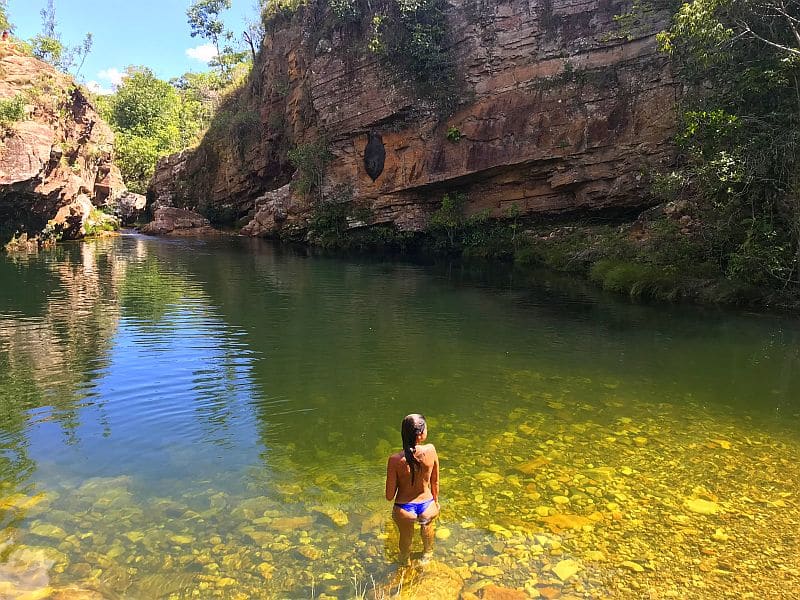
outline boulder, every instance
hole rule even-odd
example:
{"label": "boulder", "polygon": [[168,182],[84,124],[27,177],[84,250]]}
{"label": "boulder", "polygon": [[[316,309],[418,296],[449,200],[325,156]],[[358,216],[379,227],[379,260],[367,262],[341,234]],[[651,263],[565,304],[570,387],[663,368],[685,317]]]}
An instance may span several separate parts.
{"label": "boulder", "polygon": [[400,600],[459,600],[464,583],[462,578],[451,568],[443,563],[435,561],[424,564],[415,563],[412,567],[401,568],[395,573],[390,582],[375,589],[374,593],[375,599],[388,598]]}
{"label": "boulder", "polygon": [[109,200],[108,207],[123,225],[129,225],[135,223],[143,213],[146,207],[147,201],[146,196],[126,191]]}
{"label": "boulder", "polygon": [[290,183],[275,190],[265,193],[255,201],[255,214],[251,221],[240,230],[240,234],[251,237],[265,237],[275,234],[282,226],[287,219],[293,202]]}
{"label": "boulder", "polygon": [[209,233],[214,231],[210,224],[209,220],[196,212],[185,209],[173,208],[161,208],[155,211],[154,220],[139,229],[140,232],[149,235],[158,235],[196,233]]}

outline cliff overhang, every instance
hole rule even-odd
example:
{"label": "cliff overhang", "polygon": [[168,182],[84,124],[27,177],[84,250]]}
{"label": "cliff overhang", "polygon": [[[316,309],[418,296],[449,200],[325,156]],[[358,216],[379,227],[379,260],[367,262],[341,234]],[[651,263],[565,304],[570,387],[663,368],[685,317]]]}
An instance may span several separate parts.
{"label": "cliff overhang", "polygon": [[[209,216],[239,217],[247,235],[279,235],[281,231],[303,229],[324,202],[344,202],[356,207],[366,224],[390,224],[404,231],[423,231],[447,192],[465,193],[467,215],[482,212],[499,219],[512,214],[530,219],[563,215],[635,212],[652,204],[647,185],[649,173],[669,166],[674,161],[675,87],[667,59],[658,53],[654,35],[668,23],[669,12],[650,11],[638,23],[635,31],[622,31],[618,16],[631,10],[629,3],[600,0],[497,1],[453,0],[441,3],[446,25],[445,47],[454,78],[448,106],[423,91],[408,69],[368,50],[374,14],[389,14],[396,0],[371,2],[372,13],[346,23],[336,20],[324,3],[313,2],[294,15],[272,22],[248,84],[228,104],[240,117],[225,135],[207,136],[198,149],[162,160],[148,192],[152,204],[199,209]],[[320,164],[302,165],[290,152],[322,146],[329,155]]]}

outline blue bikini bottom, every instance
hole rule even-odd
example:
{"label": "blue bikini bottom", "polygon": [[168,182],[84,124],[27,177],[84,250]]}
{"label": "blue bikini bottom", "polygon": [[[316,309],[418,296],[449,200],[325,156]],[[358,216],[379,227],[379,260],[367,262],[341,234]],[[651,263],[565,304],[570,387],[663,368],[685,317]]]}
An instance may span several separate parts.
{"label": "blue bikini bottom", "polygon": [[401,503],[395,503],[395,506],[403,510],[414,514],[418,517],[425,512],[425,511],[430,505],[434,500],[432,498],[421,502]]}

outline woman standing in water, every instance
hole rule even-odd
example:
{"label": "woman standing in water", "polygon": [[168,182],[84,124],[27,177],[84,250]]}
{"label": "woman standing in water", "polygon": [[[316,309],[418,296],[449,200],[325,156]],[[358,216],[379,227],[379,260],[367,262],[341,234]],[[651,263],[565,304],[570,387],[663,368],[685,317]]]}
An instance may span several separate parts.
{"label": "woman standing in water", "polygon": [[439,502],[439,462],[434,444],[423,444],[427,438],[427,428],[424,416],[417,414],[410,414],[403,419],[401,429],[403,451],[390,456],[388,460],[385,493],[387,501],[395,500],[392,514],[399,531],[400,564],[405,565],[409,563],[415,522],[420,522],[420,531],[423,543],[423,560],[429,559],[432,551],[434,532],[433,521],[440,511]]}

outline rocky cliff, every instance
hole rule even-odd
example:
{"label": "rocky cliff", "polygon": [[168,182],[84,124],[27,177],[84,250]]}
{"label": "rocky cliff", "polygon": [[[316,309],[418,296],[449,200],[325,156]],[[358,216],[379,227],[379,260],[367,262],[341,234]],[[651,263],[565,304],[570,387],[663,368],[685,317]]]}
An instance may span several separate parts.
{"label": "rocky cliff", "polygon": [[126,191],[118,170],[112,163],[113,151],[113,133],[99,116],[89,100],[70,78],[43,62],[16,51],[13,44],[4,42],[0,49],[0,135],[0,247],[12,237],[42,240],[43,229],[51,237],[75,238],[86,234],[85,223],[93,217],[102,222],[102,217],[91,209]]}
{"label": "rocky cliff", "polygon": [[[444,110],[435,98],[438,90],[422,92],[412,71],[367,48],[376,41],[375,16],[390,14],[395,0],[359,4],[360,18],[342,25],[323,3],[312,3],[292,16],[273,19],[249,83],[219,113],[225,115],[224,136],[214,126],[198,150],[166,158],[159,165],[149,195],[157,205],[197,207],[212,215],[245,217],[244,234],[269,235],[290,228],[302,229],[321,202],[342,201],[358,207],[360,217],[349,219],[352,225],[392,223],[402,230],[422,230],[446,193],[457,191],[467,194],[466,213],[485,211],[498,218],[513,214],[527,216],[633,212],[649,203],[646,191],[647,173],[672,161],[671,135],[675,124],[675,89],[667,62],[656,50],[655,34],[666,26],[669,13],[650,8],[631,15],[631,3],[610,0],[451,0],[443,2],[446,30],[444,51],[453,68],[453,101]],[[331,160],[318,157],[317,166],[295,169],[286,156],[291,148],[310,150],[325,145]],[[308,182],[310,169],[318,181]]]}

